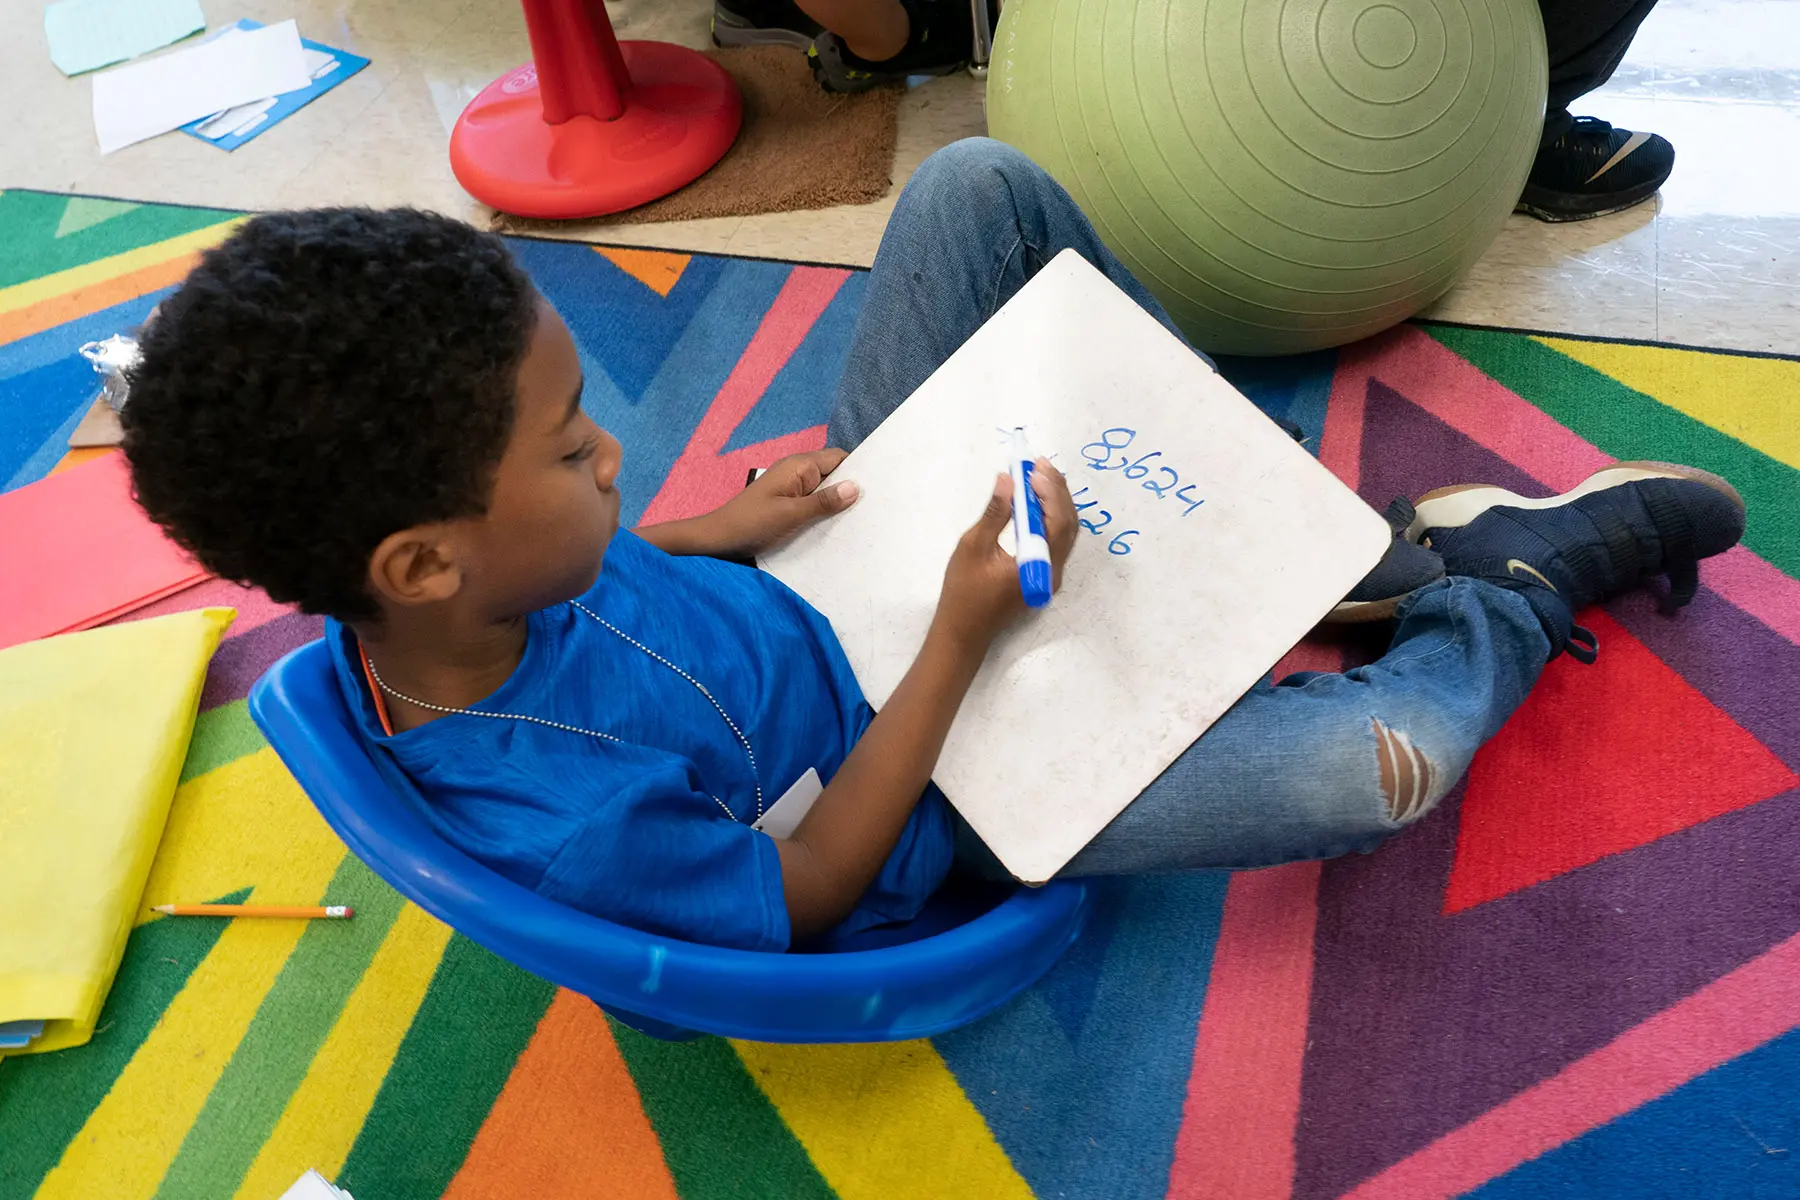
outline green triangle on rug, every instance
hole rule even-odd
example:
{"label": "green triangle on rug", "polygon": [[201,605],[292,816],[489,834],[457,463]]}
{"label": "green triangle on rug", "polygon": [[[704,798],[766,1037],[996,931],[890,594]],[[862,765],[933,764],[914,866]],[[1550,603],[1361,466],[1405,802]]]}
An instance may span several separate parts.
{"label": "green triangle on rug", "polygon": [[54,233],[54,238],[61,238],[102,223],[135,210],[142,206],[137,203],[77,196],[72,196],[68,200]]}

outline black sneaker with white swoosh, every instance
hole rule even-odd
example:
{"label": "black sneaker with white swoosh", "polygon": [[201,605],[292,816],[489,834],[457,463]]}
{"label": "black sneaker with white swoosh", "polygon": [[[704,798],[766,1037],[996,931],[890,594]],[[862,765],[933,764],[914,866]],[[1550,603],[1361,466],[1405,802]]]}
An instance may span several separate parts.
{"label": "black sneaker with white swoosh", "polygon": [[1582,662],[1592,661],[1596,648],[1592,633],[1574,624],[1574,613],[1663,575],[1668,578],[1667,608],[1684,606],[1696,594],[1699,561],[1730,549],[1743,536],[1746,509],[1740,494],[1721,477],[1692,467],[1647,461],[1617,463],[1596,472],[1576,488],[1557,496],[1533,500],[1494,486],[1468,486],[1439,489],[1420,498],[1408,533],[1441,554],[1447,575],[1476,578],[1523,595],[1536,613],[1551,643],[1551,658],[1565,651]]}
{"label": "black sneaker with white swoosh", "polygon": [[1653,196],[1671,174],[1675,156],[1673,145],[1658,135],[1621,129],[1597,118],[1579,117],[1560,138],[1540,148],[1516,209],[1548,222],[1578,221],[1621,211],[1634,206]]}

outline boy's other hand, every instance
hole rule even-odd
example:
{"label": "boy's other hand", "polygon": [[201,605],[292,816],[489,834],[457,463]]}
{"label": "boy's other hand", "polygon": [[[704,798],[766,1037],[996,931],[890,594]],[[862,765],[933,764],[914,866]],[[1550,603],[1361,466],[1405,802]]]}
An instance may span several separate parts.
{"label": "boy's other hand", "polygon": [[860,493],[853,482],[843,482],[821,489],[822,481],[845,459],[846,452],[838,448],[789,456],[777,462],[748,487],[706,519],[714,522],[720,547],[736,556],[751,557],[777,546],[818,521],[851,508]]}
{"label": "boy's other hand", "polygon": [[[962,536],[947,569],[933,628],[981,654],[1000,631],[1027,611],[1021,591],[1016,559],[1000,547],[998,539],[1011,520],[1012,480],[1005,474],[997,475],[994,493],[979,521]],[[1053,587],[1060,591],[1064,566],[1076,542],[1077,516],[1064,476],[1042,457],[1034,465],[1032,485],[1042,505],[1053,568]]]}

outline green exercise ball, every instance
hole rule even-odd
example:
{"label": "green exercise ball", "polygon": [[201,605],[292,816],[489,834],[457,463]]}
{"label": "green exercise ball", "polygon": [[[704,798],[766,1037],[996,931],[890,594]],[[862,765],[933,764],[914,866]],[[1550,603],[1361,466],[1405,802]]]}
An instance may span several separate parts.
{"label": "green exercise ball", "polygon": [[1108,244],[1202,349],[1231,354],[1286,354],[1334,346],[1376,333],[1420,311],[1451,288],[1490,244],[1520,195],[1540,138],[1547,84],[1546,44],[1536,0],[1005,0],[987,83],[989,133],[1027,153],[1070,191]]}

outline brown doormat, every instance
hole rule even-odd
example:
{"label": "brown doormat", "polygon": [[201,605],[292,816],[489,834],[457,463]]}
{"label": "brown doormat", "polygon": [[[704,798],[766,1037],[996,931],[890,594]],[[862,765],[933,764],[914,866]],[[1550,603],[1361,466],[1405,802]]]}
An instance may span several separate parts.
{"label": "brown doormat", "polygon": [[[632,210],[581,223],[586,227],[750,215],[874,202],[889,192],[897,137],[897,111],[903,90],[889,86],[851,97],[826,93],[813,78],[803,53],[788,47],[751,47],[708,51],[735,78],[744,99],[743,125],[735,144],[712,170],[675,193]],[[490,226],[497,231],[523,233],[550,230],[567,223],[524,219],[497,213]]]}

